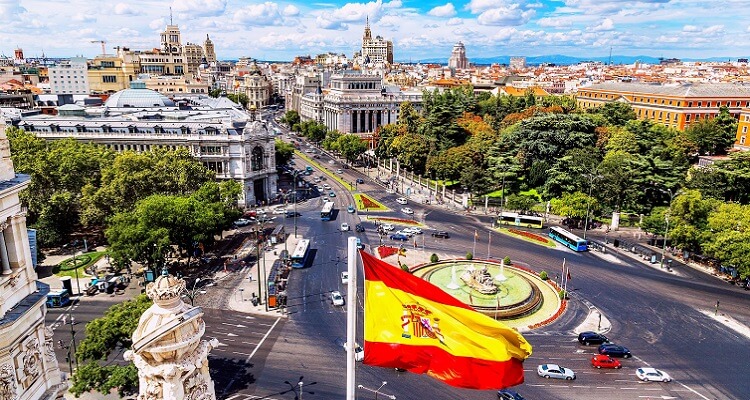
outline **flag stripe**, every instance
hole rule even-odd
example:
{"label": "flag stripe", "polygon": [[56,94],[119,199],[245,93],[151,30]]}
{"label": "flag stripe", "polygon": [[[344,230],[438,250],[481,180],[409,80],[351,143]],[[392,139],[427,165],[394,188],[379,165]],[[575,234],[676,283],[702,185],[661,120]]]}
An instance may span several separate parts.
{"label": "flag stripe", "polygon": [[[495,361],[465,357],[458,357],[438,347],[413,346],[402,344],[395,344],[364,341],[365,356],[363,362],[368,365],[392,368],[402,368],[418,374],[425,373],[452,386],[482,390],[511,387],[523,383],[524,379],[522,362],[516,359],[511,359],[504,361]],[[399,354],[395,359],[391,354]]]}

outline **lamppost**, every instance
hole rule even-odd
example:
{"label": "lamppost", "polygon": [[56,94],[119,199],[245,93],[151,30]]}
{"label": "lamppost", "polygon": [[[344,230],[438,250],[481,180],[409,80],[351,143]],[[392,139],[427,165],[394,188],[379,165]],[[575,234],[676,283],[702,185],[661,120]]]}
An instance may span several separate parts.
{"label": "lamppost", "polygon": [[583,237],[584,241],[586,238],[586,234],[588,227],[589,216],[590,208],[590,202],[592,194],[592,190],[594,182],[594,180],[600,177],[600,175],[595,175],[592,173],[588,175],[590,184],[589,189],[587,201],[587,206],[584,225]]}
{"label": "lamppost", "polygon": [[[76,354],[76,346],[75,333],[76,333],[74,329],[75,319],[72,314],[72,309],[69,313],[70,317],[71,339],[71,346],[69,349],[69,353],[68,359],[70,372],[72,375],[73,371],[72,365],[75,364],[76,370],[78,367],[77,357]],[[72,354],[70,353],[72,349]]]}
{"label": "lamppost", "polygon": [[294,203],[293,207],[294,217],[293,216],[294,222],[293,220],[294,226],[294,237],[296,240],[297,236],[297,183],[298,171],[297,173],[296,169],[293,175],[294,194],[293,199]]}
{"label": "lamppost", "polygon": [[191,306],[194,306],[194,301],[196,297],[200,294],[204,294],[207,292],[204,290],[197,290],[197,285],[200,280],[201,282],[201,278],[197,278],[194,282],[192,289],[188,290],[189,289],[185,289],[185,294],[183,294],[183,296],[188,298],[191,302]]}
{"label": "lamppost", "polygon": [[[379,399],[378,398],[378,395],[381,394],[380,391],[387,383],[387,381],[383,381],[379,388],[377,389],[373,389],[366,387],[362,385],[358,385],[358,388],[375,394],[375,400]],[[396,396],[383,393],[382,395],[388,399],[395,400],[396,400]]]}
{"label": "lamppost", "polygon": [[[303,388],[305,386],[311,386],[317,384],[317,382],[313,382],[306,384],[303,383],[303,376],[300,376],[298,381],[296,385],[291,383],[288,381],[284,381],[284,383],[289,385],[290,389],[280,394],[284,394],[290,391],[295,392],[295,400],[302,400],[302,396],[304,391]],[[314,392],[307,391],[308,394],[314,394]]]}
{"label": "lamppost", "polygon": [[675,195],[679,194],[680,190],[674,191],[668,188],[666,189],[659,189],[663,192],[669,194],[670,198],[669,206],[667,211],[665,214],[665,227],[664,238],[661,257],[660,264],[660,268],[664,268],[664,262],[666,254],[666,244],[668,239],[669,221],[669,217],[671,213],[671,206]]}
{"label": "lamppost", "polygon": [[78,271],[77,260],[77,256],[79,252],[75,252],[73,261],[74,263],[74,267],[76,280],[78,293],[79,297],[81,295],[80,284]]}

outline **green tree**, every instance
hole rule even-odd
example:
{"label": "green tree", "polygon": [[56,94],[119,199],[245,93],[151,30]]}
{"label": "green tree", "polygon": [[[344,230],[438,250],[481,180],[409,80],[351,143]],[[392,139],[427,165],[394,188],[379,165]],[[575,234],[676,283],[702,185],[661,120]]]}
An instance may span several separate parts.
{"label": "green tree", "polygon": [[275,139],[275,157],[276,165],[280,166],[282,165],[286,165],[292,158],[295,150],[294,146],[279,139]]}
{"label": "green tree", "polygon": [[353,163],[357,159],[367,150],[367,143],[365,142],[356,135],[350,134],[346,135],[341,135],[336,141],[336,147],[341,154],[349,163]]}
{"label": "green tree", "polygon": [[704,119],[700,119],[692,123],[685,131],[687,137],[697,145],[699,153],[703,155],[717,155],[726,154],[727,149],[731,147],[735,141],[737,129],[737,121],[729,113],[727,107],[722,107],[719,114],[716,118]]}
{"label": "green tree", "polygon": [[565,195],[558,199],[553,199],[550,201],[551,209],[554,214],[576,219],[581,220],[585,218],[587,210],[592,215],[598,212],[600,208],[600,206],[596,199],[581,192],[563,194]]}
{"label": "green tree", "polygon": [[242,93],[237,94],[231,93],[226,96],[229,100],[230,100],[238,104],[242,105],[243,108],[247,108],[248,100],[248,98],[246,94]]}
{"label": "green tree", "polygon": [[537,203],[537,199],[535,197],[521,194],[511,194],[506,197],[506,201],[505,208],[509,210],[514,210],[524,212],[531,210]]}
{"label": "green tree", "polygon": [[327,132],[325,139],[323,140],[321,144],[324,149],[338,152],[337,143],[338,139],[343,135],[339,131],[336,130]]}
{"label": "green tree", "polygon": [[223,92],[223,90],[218,88],[214,89],[211,89],[209,92],[209,96],[213,98],[217,98],[220,97]]}
{"label": "green tree", "polygon": [[300,117],[297,111],[292,110],[288,110],[280,120],[281,122],[285,123],[290,127],[300,123]]}
{"label": "green tree", "polygon": [[87,324],[85,339],[79,343],[76,354],[78,362],[82,364],[73,374],[71,392],[77,396],[92,390],[96,390],[102,393],[108,393],[112,388],[117,388],[121,396],[135,393],[138,388],[138,377],[136,368],[131,364],[126,366],[114,365],[101,366],[99,362],[107,361],[115,350],[128,348],[132,345],[131,338],[138,324],[140,316],[149,308],[152,303],[145,295],[141,295],[131,300],[114,305],[107,310],[103,317],[95,319]]}
{"label": "green tree", "polygon": [[707,228],[714,234],[706,236],[707,240],[703,243],[703,247],[707,253],[721,261],[723,265],[736,267],[742,278],[750,277],[750,205],[745,205],[726,203],[720,205],[708,218]]}
{"label": "green tree", "polygon": [[619,126],[625,125],[628,121],[635,120],[637,116],[631,105],[627,103],[619,102],[607,102],[601,106],[589,109],[588,112],[592,114],[597,114],[602,116],[608,125]]}

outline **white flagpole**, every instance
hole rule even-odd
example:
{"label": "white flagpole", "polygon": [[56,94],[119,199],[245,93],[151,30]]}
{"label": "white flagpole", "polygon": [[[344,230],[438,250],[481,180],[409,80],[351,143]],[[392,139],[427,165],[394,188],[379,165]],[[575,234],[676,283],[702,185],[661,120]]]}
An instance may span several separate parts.
{"label": "white flagpole", "polygon": [[560,288],[563,289],[566,283],[565,280],[566,278],[565,271],[566,266],[565,268],[566,259],[564,258],[563,257],[562,271]]}
{"label": "white flagpole", "polygon": [[347,361],[347,373],[346,400],[355,400],[355,361],[356,319],[357,315],[356,311],[357,279],[357,264],[358,256],[356,242],[356,237],[350,236],[348,239],[347,257],[348,275],[349,279],[347,291],[347,341],[346,345]]}
{"label": "white flagpole", "polygon": [[492,230],[488,231],[488,245],[487,258],[489,261],[490,257],[491,239],[491,231]]}
{"label": "white flagpole", "polygon": [[563,271],[565,279],[564,281],[565,283],[563,289],[564,292],[567,293],[567,285],[568,281],[567,276],[567,268],[565,265],[565,258],[563,261]]}

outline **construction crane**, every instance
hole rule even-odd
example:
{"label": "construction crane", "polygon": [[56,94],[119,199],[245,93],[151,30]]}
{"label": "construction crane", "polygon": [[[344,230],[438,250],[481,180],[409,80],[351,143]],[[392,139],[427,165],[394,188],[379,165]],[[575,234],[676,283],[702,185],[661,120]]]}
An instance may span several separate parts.
{"label": "construction crane", "polygon": [[102,56],[106,55],[105,48],[106,41],[102,40],[92,40],[89,42],[94,43],[99,43],[101,44]]}

